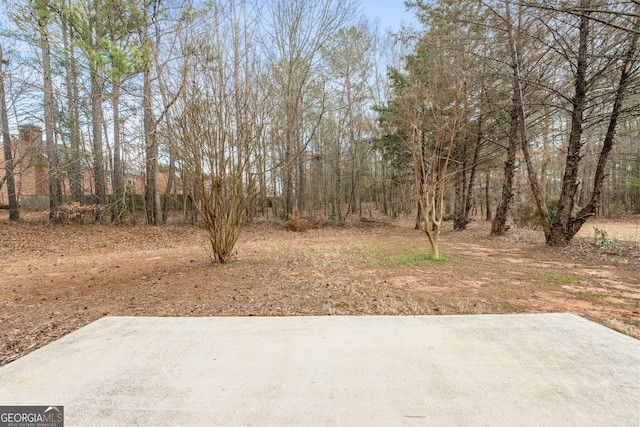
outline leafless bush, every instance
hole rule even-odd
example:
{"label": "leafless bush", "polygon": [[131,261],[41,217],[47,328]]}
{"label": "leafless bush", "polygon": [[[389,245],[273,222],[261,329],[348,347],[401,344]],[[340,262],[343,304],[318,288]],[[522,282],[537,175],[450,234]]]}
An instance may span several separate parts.
{"label": "leafless bush", "polygon": [[253,164],[259,155],[258,150],[263,138],[265,100],[268,95],[259,90],[261,73],[254,61],[249,60],[252,56],[251,49],[256,45],[251,41],[252,34],[247,22],[242,20],[231,2],[229,10],[216,7],[212,10],[218,25],[212,39],[191,47],[200,55],[194,55],[193,62],[188,65],[188,81],[193,82],[185,87],[172,109],[169,129],[175,150],[184,168],[186,177],[185,182],[195,206],[201,217],[210,241],[213,261],[225,264],[234,254],[234,248],[245,220],[254,210],[257,192],[256,169]]}
{"label": "leafless bush", "polygon": [[241,138],[233,140],[226,138],[225,130],[219,128],[219,122],[215,120],[216,109],[221,108],[205,97],[193,97],[183,105],[179,115],[174,118],[174,130],[180,139],[180,156],[185,165],[191,185],[191,197],[204,225],[210,241],[213,261],[225,264],[234,254],[234,248],[247,214],[252,212],[255,203],[257,188],[253,175],[249,173],[250,140]]}
{"label": "leafless bush", "polygon": [[71,202],[73,203],[59,205],[54,212],[53,217],[63,223],[71,221],[83,223],[86,215],[93,220],[102,212],[101,206],[96,204],[87,205],[83,205],[77,202]]}
{"label": "leafless bush", "polygon": [[284,224],[284,228],[287,230],[297,232],[304,232],[310,229],[321,229],[325,221],[325,218],[320,218],[309,220],[302,218],[301,214],[299,210],[295,210],[293,214],[289,214],[289,218]]}

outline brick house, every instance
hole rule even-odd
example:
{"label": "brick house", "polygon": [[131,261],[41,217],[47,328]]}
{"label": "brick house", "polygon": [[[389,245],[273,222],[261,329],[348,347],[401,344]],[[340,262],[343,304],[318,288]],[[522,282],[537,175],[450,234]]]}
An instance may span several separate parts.
{"label": "brick house", "polygon": [[[39,127],[31,125],[20,126],[18,137],[12,136],[11,140],[13,150],[15,185],[20,207],[26,209],[45,210],[49,208],[49,195],[47,161],[42,131]],[[144,194],[144,186],[145,180],[144,176],[129,173],[125,177],[125,182],[130,192],[140,195]],[[83,192],[89,199],[93,192],[93,171],[86,165],[83,174]],[[0,206],[8,206],[8,191],[5,183],[0,190]],[[160,192],[164,192],[168,181],[168,175],[160,172],[159,181]],[[63,196],[67,197],[70,193],[68,179],[62,178]],[[112,194],[113,190],[111,182],[111,175],[107,173],[106,186],[106,194]],[[4,166],[4,150],[0,149],[0,165]],[[5,172],[4,167],[0,167],[0,179],[4,178]],[[181,193],[180,186],[178,186],[177,194]]]}
{"label": "brick house", "polygon": [[[48,192],[47,161],[44,151],[41,128],[30,125],[20,126],[18,137],[12,136],[11,140],[13,156],[15,186],[19,201],[23,203],[22,197],[27,196],[27,205],[34,204],[39,205],[43,203],[48,207]],[[6,184],[0,190],[0,205],[8,205],[8,194]],[[5,165],[4,150],[0,150],[0,164]],[[5,170],[3,166],[0,170],[0,178],[5,177]]]}

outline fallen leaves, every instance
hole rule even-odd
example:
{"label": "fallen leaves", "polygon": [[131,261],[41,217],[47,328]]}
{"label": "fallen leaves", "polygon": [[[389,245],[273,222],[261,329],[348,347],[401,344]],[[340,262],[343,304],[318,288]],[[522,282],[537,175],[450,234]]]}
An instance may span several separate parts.
{"label": "fallen leaves", "polygon": [[0,284],[0,366],[105,315],[147,316],[394,315],[572,311],[634,336],[639,336],[640,284],[636,273],[640,267],[640,246],[618,242],[617,246],[596,247],[590,239],[579,240],[564,250],[547,248],[539,232],[513,229],[507,237],[488,238],[488,224],[477,220],[463,233],[443,232],[442,241],[447,261],[440,264],[421,262],[416,254],[427,250],[426,236],[409,225],[360,226],[309,230],[304,233],[287,232],[277,224],[257,223],[244,230],[237,246],[239,256],[224,266],[210,264],[204,231],[192,226],[169,226],[165,227],[86,225],[51,226],[37,223],[0,224],[0,259],[0,275],[5,279]]}

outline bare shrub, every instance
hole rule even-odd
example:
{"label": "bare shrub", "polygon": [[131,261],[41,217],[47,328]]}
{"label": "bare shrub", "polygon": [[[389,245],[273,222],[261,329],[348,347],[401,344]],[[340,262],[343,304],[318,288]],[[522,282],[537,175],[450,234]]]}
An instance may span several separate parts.
{"label": "bare shrub", "polygon": [[324,226],[326,219],[323,217],[321,217],[316,219],[311,222],[311,228],[314,229],[320,229]]}
{"label": "bare shrub", "polygon": [[304,232],[310,229],[318,229],[322,228],[325,222],[325,218],[322,217],[320,218],[309,220],[302,218],[301,214],[299,210],[295,210],[292,214],[289,214],[288,219],[284,224],[284,228],[287,230],[297,232]]}
{"label": "bare shrub", "polygon": [[250,29],[233,9],[228,15],[222,9],[214,8],[213,12],[219,25],[216,32],[214,42],[202,42],[197,49],[207,61],[193,59],[188,65],[187,80],[193,82],[184,88],[181,98],[176,101],[169,121],[171,134],[175,150],[185,169],[185,182],[195,206],[202,218],[210,242],[213,262],[225,263],[235,254],[234,247],[247,217],[252,214],[256,201],[257,188],[255,161],[260,155],[258,151],[263,138],[265,103],[268,95],[261,91],[261,72],[256,68],[260,65],[250,60],[254,46]]}
{"label": "bare shrub", "polygon": [[295,210],[293,213],[288,215],[288,220],[284,224],[284,228],[290,231],[301,232],[307,231],[308,227],[306,222],[301,218],[301,214],[299,210]]}
{"label": "bare shrub", "polygon": [[84,218],[87,216],[93,220],[99,216],[102,211],[102,206],[95,204],[87,205],[83,205],[78,202],[73,202],[71,203],[58,205],[50,217],[53,218],[62,223],[69,222],[84,222]]}

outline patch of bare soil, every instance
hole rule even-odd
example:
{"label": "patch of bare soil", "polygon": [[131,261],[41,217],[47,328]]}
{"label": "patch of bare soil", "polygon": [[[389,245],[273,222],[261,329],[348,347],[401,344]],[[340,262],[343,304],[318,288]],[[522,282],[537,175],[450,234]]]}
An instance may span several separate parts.
{"label": "patch of bare soil", "polygon": [[237,257],[225,266],[210,263],[205,235],[199,227],[183,226],[160,227],[84,225],[51,226],[39,223],[12,223],[0,221],[0,366],[103,316],[186,316],[377,315],[545,312],[572,312],[640,338],[640,245],[636,242],[615,241],[597,246],[592,237],[579,238],[568,249],[547,248],[539,231],[513,230],[507,237],[489,238],[489,224],[474,221],[465,232],[444,231],[441,244],[447,261],[437,264],[425,258],[428,246],[424,233],[412,229],[409,224],[365,222],[348,227],[330,227],[298,233],[283,230],[279,225],[263,223],[250,226],[243,232],[237,247]]}

